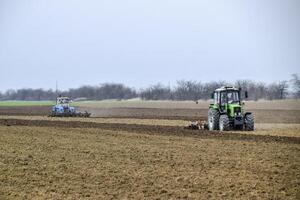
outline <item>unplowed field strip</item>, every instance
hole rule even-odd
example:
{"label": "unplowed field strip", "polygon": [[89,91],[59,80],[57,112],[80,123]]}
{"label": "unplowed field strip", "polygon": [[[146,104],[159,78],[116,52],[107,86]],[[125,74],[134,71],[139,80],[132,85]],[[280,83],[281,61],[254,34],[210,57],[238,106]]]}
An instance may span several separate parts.
{"label": "unplowed field strip", "polygon": [[[125,118],[148,119],[162,119],[185,120],[207,120],[207,114],[208,108],[204,109],[198,108],[199,109],[189,108],[138,108],[132,107],[128,108],[122,107],[107,108],[91,107],[78,107],[79,111],[87,111],[91,112],[93,117],[104,117]],[[249,111],[253,112],[256,122],[263,123],[300,123],[300,110],[281,110],[275,106],[273,110],[261,109],[249,109]],[[51,106],[19,106],[17,107],[0,107],[0,115],[16,115],[39,116],[47,116],[51,111]]]}
{"label": "unplowed field strip", "polygon": [[186,120],[162,119],[149,119],[129,118],[117,118],[111,117],[113,118],[105,117],[92,117],[88,118],[66,117],[56,117],[36,116],[24,116],[18,115],[14,116],[6,115],[0,115],[0,119],[16,119],[33,120],[37,120],[58,121],[78,121],[85,122],[106,123],[110,123],[131,124],[136,124],[153,125],[174,126],[181,126],[183,127],[190,123],[190,122]]}
{"label": "unplowed field strip", "polygon": [[211,138],[225,140],[236,140],[262,142],[272,142],[291,143],[300,144],[300,138],[296,137],[275,136],[265,135],[259,135],[245,134],[234,132],[229,132],[221,133],[216,131],[196,130],[187,130],[180,127],[172,126],[150,125],[137,124],[111,123],[98,123],[92,122],[70,121],[59,121],[37,120],[8,119],[0,119],[0,125],[9,126],[25,126],[48,127],[76,128],[97,128],[106,130],[119,131],[125,131],[129,132],[145,134],[166,135],[187,136],[191,137],[206,138]]}

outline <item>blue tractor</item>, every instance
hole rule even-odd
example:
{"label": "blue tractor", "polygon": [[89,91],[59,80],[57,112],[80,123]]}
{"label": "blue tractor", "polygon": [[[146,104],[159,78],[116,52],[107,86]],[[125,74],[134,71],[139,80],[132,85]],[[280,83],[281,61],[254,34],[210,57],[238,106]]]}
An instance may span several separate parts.
{"label": "blue tractor", "polygon": [[71,102],[70,98],[66,97],[57,97],[56,106],[55,104],[52,108],[52,111],[50,115],[48,116],[53,117],[90,117],[91,113],[88,113],[86,110],[84,113],[78,112],[76,111],[75,107],[70,106],[70,102]]}

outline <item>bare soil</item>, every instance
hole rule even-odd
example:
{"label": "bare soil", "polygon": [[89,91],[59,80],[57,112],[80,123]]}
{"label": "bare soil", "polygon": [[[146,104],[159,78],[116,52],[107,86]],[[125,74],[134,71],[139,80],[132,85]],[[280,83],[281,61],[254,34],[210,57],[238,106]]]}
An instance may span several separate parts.
{"label": "bare soil", "polygon": [[293,107],[287,107],[283,109],[267,104],[269,109],[260,109],[264,106],[251,110],[254,114],[258,129],[253,132],[224,132],[200,130],[184,130],[182,124],[189,120],[206,119],[208,109],[180,108],[146,108],[124,107],[99,108],[95,107],[80,107],[80,110],[91,109],[95,117],[103,117],[86,119],[72,118],[50,118],[46,117],[51,108],[47,106],[29,107],[0,107],[0,199],[285,199],[300,199],[300,109],[294,109],[298,104],[293,103]]}
{"label": "bare soil", "polygon": [[35,116],[33,115],[42,116],[48,116],[51,111],[51,106],[15,106],[0,106],[0,115],[22,115]]}
{"label": "bare soil", "polygon": [[[191,120],[189,121],[198,120],[207,120],[207,115],[208,109],[181,109],[159,108],[99,108],[83,107],[79,107],[79,111],[84,111],[86,110],[92,113],[92,117],[125,118],[153,119],[168,119]],[[254,115],[256,122],[263,123],[300,123],[300,110],[281,110],[276,108],[272,110],[255,109],[251,110]],[[0,107],[0,115],[12,115],[45,116],[49,115],[52,107],[46,106],[27,106],[23,107]]]}
{"label": "bare soil", "polygon": [[0,199],[299,199],[300,175],[300,149],[299,140],[290,138],[251,136],[233,133],[224,134],[204,132],[196,133],[172,127],[138,126],[108,124],[72,123],[33,121],[1,121],[0,128]]}

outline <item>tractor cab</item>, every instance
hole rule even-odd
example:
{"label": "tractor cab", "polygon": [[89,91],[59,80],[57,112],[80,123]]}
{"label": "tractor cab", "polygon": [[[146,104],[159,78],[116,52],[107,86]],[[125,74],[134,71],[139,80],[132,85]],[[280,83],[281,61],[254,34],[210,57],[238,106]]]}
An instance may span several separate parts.
{"label": "tractor cab", "polygon": [[69,97],[57,97],[56,105],[60,105],[64,107],[65,108],[71,107],[69,105],[71,101]]}
{"label": "tractor cab", "polygon": [[[241,102],[241,90],[234,87],[223,86],[223,87],[216,89],[212,95],[213,100],[213,104],[210,104],[209,108],[208,117],[209,130],[224,130],[237,129],[241,129],[254,130],[254,123],[253,119],[252,114],[248,112],[244,112],[243,105]],[[247,98],[248,94],[245,91],[245,97]]]}
{"label": "tractor cab", "polygon": [[232,103],[240,104],[240,89],[238,89],[234,87],[222,87],[220,88],[215,90],[213,94],[214,102],[215,104],[219,104]]}
{"label": "tractor cab", "polygon": [[236,88],[232,87],[222,87],[218,89],[213,93],[214,104],[211,105],[215,105],[213,106],[218,107],[222,112],[226,112],[230,115],[231,115],[230,111],[233,110],[240,113],[241,111],[241,105],[240,90]]}

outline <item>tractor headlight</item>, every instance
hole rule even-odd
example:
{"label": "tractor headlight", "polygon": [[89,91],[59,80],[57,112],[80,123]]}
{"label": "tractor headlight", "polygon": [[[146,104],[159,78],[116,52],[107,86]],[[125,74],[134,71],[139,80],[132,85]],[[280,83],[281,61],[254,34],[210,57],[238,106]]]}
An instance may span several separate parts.
{"label": "tractor headlight", "polygon": [[234,110],[235,116],[240,116],[241,114],[241,107],[235,107]]}
{"label": "tractor headlight", "polygon": [[241,116],[241,113],[240,112],[236,112],[235,115],[236,116]]}

